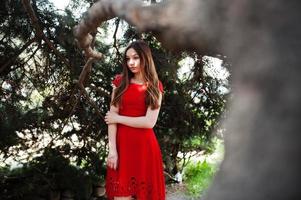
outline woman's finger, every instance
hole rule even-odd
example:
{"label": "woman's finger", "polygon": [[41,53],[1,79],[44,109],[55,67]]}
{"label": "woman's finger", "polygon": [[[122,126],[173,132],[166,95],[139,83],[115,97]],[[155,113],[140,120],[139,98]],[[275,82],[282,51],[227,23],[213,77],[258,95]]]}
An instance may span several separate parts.
{"label": "woman's finger", "polygon": [[112,165],[112,167],[115,171],[116,167],[116,162],[113,162]]}

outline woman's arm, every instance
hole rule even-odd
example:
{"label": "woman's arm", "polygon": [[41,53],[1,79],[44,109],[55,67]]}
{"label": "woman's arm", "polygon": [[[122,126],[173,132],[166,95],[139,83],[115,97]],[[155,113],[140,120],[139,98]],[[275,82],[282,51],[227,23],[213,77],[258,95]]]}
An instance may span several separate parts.
{"label": "woman's arm", "polygon": [[[118,123],[133,127],[138,128],[152,128],[155,126],[158,116],[160,108],[160,107],[156,109],[152,110],[149,106],[148,108],[145,116],[135,117],[131,117],[119,115],[118,113],[109,111],[106,115],[105,119],[107,124],[113,124]],[[162,95],[161,92],[158,101],[159,101],[159,105],[161,105],[162,99]]]}
{"label": "woman's arm", "polygon": [[[117,124],[115,123],[110,123],[112,124],[108,124],[108,131],[109,147],[109,151],[112,150],[116,150],[116,138],[117,128]],[[118,114],[118,108],[114,106],[111,106],[110,108],[110,112],[112,112]]]}
{"label": "woman's arm", "polygon": [[[107,161],[108,166],[114,169],[118,168],[117,167],[118,161],[118,154],[116,146],[116,142],[117,124],[115,123],[111,123],[113,124],[108,124],[108,137],[109,143],[108,141],[109,149],[109,153]],[[110,112],[118,114],[119,110],[119,108],[112,105],[110,107]],[[112,99],[113,99],[115,92],[115,88],[114,86],[112,93]]]}

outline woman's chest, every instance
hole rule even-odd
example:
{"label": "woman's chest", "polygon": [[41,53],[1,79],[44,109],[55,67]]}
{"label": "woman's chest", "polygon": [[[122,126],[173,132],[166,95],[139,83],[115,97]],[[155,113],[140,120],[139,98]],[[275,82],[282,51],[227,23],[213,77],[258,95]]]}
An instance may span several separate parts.
{"label": "woman's chest", "polygon": [[122,105],[125,106],[140,106],[145,107],[146,88],[146,87],[142,85],[132,84],[130,84],[128,88],[123,95],[122,100]]}

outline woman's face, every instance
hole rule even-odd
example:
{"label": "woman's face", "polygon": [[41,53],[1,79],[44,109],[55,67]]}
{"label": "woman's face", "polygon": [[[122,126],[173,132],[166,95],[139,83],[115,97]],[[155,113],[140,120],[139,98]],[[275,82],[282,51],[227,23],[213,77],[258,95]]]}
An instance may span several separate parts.
{"label": "woman's face", "polygon": [[137,53],[133,48],[129,48],[126,53],[126,58],[127,66],[132,73],[137,74],[135,73],[139,73],[141,72],[140,59],[139,55]]}

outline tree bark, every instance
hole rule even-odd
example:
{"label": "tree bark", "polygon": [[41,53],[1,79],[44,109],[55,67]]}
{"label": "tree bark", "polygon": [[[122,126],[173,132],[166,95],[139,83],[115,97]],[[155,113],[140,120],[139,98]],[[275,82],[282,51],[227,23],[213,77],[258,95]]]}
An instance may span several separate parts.
{"label": "tree bark", "polygon": [[[92,37],[89,33],[97,28],[104,21],[117,17],[121,18],[125,20],[142,32],[152,31],[153,33],[165,47],[176,51],[187,50],[196,51],[199,53],[208,53],[212,54],[216,52],[217,47],[219,43],[218,38],[220,26],[219,25],[223,21],[221,17],[212,17],[208,11],[211,6],[212,2],[208,2],[192,0],[183,1],[181,0],[175,0],[149,6],[142,6],[141,1],[131,0],[104,0],[96,2],[88,11],[86,15],[74,29],[74,35],[80,48],[84,49],[86,55],[89,57],[101,58],[102,57],[101,53],[94,51],[90,48]],[[193,7],[201,9],[197,12],[193,12]],[[203,24],[202,29],[195,29],[199,28],[199,24]],[[191,17],[192,11],[194,14],[192,21]]]}

